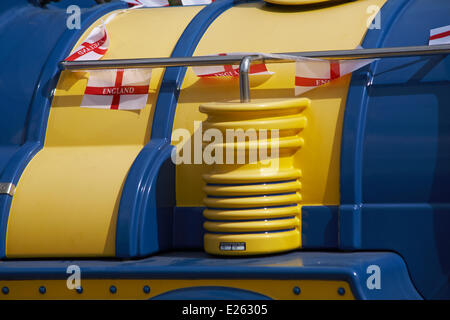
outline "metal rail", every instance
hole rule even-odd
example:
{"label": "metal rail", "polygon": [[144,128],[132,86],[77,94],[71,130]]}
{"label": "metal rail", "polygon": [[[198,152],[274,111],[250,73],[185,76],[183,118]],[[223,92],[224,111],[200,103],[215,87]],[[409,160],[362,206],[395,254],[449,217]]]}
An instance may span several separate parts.
{"label": "metal rail", "polygon": [[130,59],[102,60],[78,61],[60,61],[61,69],[68,70],[118,69],[135,68],[144,68],[146,67],[157,68],[185,66],[185,67],[239,64],[239,71],[241,102],[250,102],[249,70],[251,63],[260,63],[264,62],[275,63],[286,63],[295,61],[296,57],[316,58],[327,59],[366,59],[389,58],[433,55],[450,54],[450,44],[448,45],[418,46],[383,48],[323,51],[280,53],[279,55],[288,55],[292,57],[268,57],[261,54],[236,54],[224,56],[205,56],[170,58],[152,58]]}

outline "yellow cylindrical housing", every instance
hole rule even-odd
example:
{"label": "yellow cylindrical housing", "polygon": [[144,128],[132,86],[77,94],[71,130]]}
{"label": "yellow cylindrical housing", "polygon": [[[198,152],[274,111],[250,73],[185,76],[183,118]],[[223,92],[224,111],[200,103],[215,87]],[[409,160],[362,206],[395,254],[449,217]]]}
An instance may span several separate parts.
{"label": "yellow cylindrical housing", "polygon": [[248,103],[208,103],[200,106],[200,112],[207,114],[208,118],[203,124],[204,135],[208,129],[221,134],[222,138],[216,140],[208,146],[209,150],[215,150],[215,163],[211,167],[211,171],[203,176],[206,186],[202,189],[206,194],[204,215],[207,220],[204,224],[205,231],[204,246],[207,253],[222,255],[246,255],[265,254],[298,249],[301,245],[300,219],[301,207],[301,170],[295,165],[294,158],[304,143],[301,133],[308,121],[302,112],[311,103],[307,98],[282,100],[264,100]]}

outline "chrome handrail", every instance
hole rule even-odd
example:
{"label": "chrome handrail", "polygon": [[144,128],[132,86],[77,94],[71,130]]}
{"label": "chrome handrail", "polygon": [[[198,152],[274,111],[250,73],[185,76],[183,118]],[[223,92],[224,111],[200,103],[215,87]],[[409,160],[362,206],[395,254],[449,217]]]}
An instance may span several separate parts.
{"label": "chrome handrail", "polygon": [[[61,61],[60,65],[63,70],[78,70],[111,69],[142,68],[148,67],[155,68],[174,67],[183,66],[185,67],[239,64],[239,74],[241,102],[250,102],[249,69],[252,63],[284,63],[293,62],[298,57],[328,59],[370,59],[404,57],[446,54],[450,54],[450,44],[445,45],[421,46],[393,47],[387,48],[342,50],[299,52],[274,54],[275,56],[266,56],[263,54],[235,54],[223,56],[205,56],[160,58],[121,59],[109,60],[67,61]],[[291,56],[289,57],[276,57],[276,55]]]}

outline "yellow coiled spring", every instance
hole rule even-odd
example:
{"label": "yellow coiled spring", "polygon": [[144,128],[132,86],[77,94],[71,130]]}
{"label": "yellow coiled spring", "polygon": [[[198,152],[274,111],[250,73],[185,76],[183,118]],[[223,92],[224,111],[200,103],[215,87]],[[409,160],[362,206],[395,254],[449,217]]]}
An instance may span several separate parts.
{"label": "yellow coiled spring", "polygon": [[206,194],[204,215],[207,220],[204,224],[205,231],[204,244],[206,252],[221,255],[244,255],[273,253],[299,248],[301,244],[300,227],[301,199],[301,169],[294,166],[294,159],[298,151],[305,143],[300,134],[308,121],[302,112],[310,104],[310,100],[303,98],[278,101],[268,100],[246,103],[208,103],[200,106],[200,111],[209,116],[203,124],[204,132],[212,129],[215,137],[220,131],[224,138],[214,141],[215,152],[223,152],[223,162],[217,161],[211,167],[211,172],[202,176],[206,183],[204,190]]}

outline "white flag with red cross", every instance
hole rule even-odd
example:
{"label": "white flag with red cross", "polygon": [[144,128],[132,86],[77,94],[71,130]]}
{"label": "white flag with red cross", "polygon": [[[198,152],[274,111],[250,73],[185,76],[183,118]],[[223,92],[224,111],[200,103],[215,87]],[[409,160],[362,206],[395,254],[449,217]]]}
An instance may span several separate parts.
{"label": "white flag with red cross", "polygon": [[[227,77],[225,76],[238,77],[239,75],[239,65],[223,65],[219,66],[210,66],[192,67],[195,74],[199,77]],[[258,63],[250,65],[249,74],[252,75],[270,75],[274,73],[269,71],[264,63]],[[218,54],[219,56],[236,55],[241,55],[247,53],[236,52],[234,53],[222,53]]]}
{"label": "white flag with red cross", "polygon": [[315,59],[301,58],[296,61],[295,92],[295,96],[330,82],[352,72],[374,61],[373,59],[349,60],[327,60]]}
{"label": "white flag with red cross", "polygon": [[[161,7],[168,6],[170,5],[168,0],[121,0],[133,6],[152,7]],[[206,5],[211,3],[215,1],[213,0],[181,0],[182,5]]]}
{"label": "white flag with red cross", "polygon": [[89,77],[81,105],[81,107],[90,108],[96,108],[118,110],[138,110],[144,108],[148,99],[149,85],[151,77],[151,69],[145,69],[93,70],[89,71]]}
{"label": "white flag with red cross", "polygon": [[135,6],[152,7],[160,7],[169,6],[169,4],[168,0],[121,0],[131,5]]}
{"label": "white flag with red cross", "polygon": [[450,25],[430,30],[429,46],[430,45],[435,45],[450,44]]}
{"label": "white flag with red cross", "polygon": [[94,28],[90,33],[86,39],[70,56],[66,58],[66,61],[94,60],[98,60],[102,58],[105,54],[108,49],[109,45],[109,39],[107,34],[106,27],[105,23],[102,24]]}
{"label": "white flag with red cross", "polygon": [[185,5],[206,5],[211,3],[215,1],[213,0],[182,0],[182,4]]}

